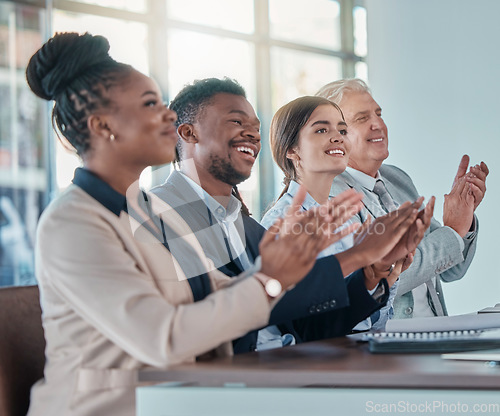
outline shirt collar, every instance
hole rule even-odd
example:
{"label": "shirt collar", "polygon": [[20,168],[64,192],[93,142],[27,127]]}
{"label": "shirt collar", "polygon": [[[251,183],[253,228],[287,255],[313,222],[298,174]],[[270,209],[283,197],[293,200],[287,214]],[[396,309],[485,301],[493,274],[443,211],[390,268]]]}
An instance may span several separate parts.
{"label": "shirt collar", "polygon": [[[319,206],[319,203],[308,193],[306,193],[306,197],[301,205],[304,210],[308,210],[313,207],[318,206]],[[293,198],[297,192],[300,186],[300,184],[293,180],[291,180],[289,186],[287,193],[289,193]]]}
{"label": "shirt collar", "polygon": [[180,171],[178,172],[183,175],[183,176],[201,200],[203,200],[211,212],[217,219],[219,221],[226,221],[233,222],[237,219],[241,209],[241,203],[235,196],[231,194],[227,208],[222,205],[209,194],[197,183],[189,177]]}
{"label": "shirt collar", "polygon": [[119,216],[122,210],[126,211],[126,197],[115,190],[89,170],[84,168],[77,168],[75,171],[74,177],[72,182],[116,215]]}
{"label": "shirt collar", "polygon": [[368,175],[363,172],[360,171],[350,167],[347,167],[346,170],[353,178],[353,179],[357,182],[362,186],[371,191],[373,191],[375,184],[378,179],[382,179],[378,170],[375,178]]}

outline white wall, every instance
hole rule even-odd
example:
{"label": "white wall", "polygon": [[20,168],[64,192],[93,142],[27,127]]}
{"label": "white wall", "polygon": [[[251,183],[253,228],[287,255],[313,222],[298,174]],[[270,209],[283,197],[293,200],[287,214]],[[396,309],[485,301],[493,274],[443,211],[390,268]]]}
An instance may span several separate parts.
{"label": "white wall", "polygon": [[382,107],[384,118],[389,128],[390,157],[387,162],[400,166],[410,174],[422,195],[437,197],[437,218],[441,221],[443,197],[449,190],[462,154],[467,153],[474,164],[484,160],[490,168],[486,197],[476,212],[480,220],[479,242],[475,258],[466,276],[460,281],[444,285],[449,314],[467,313],[500,302],[499,248],[498,239],[499,228],[497,211],[500,204],[499,184],[500,180],[500,27],[497,20],[500,13],[500,0],[365,0],[368,13],[368,57],[369,79],[374,97]]}

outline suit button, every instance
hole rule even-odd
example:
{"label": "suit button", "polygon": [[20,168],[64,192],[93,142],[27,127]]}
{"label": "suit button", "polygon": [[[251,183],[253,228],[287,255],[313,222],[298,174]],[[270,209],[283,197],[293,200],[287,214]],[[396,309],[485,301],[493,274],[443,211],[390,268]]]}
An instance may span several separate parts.
{"label": "suit button", "polygon": [[313,314],[317,311],[316,310],[315,306],[311,306],[310,310],[309,308],[309,313],[312,314]]}
{"label": "suit button", "polygon": [[321,313],[323,310],[321,305],[318,305],[316,308],[316,312],[319,313]]}
{"label": "suit button", "polygon": [[334,308],[336,305],[336,300],[332,300],[328,303],[330,304],[330,308]]}
{"label": "suit button", "polygon": [[405,314],[407,315],[411,315],[413,311],[413,308],[411,307],[407,307],[404,311]]}
{"label": "suit button", "polygon": [[322,307],[324,311],[328,310],[329,308],[329,302],[327,301],[323,303]]}

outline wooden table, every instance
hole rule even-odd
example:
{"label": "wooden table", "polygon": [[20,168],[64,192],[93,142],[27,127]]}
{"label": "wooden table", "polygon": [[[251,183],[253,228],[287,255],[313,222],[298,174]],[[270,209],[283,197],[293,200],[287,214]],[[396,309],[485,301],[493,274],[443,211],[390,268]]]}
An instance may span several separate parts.
{"label": "wooden table", "polygon": [[481,414],[500,415],[500,366],[487,366],[482,362],[463,362],[444,360],[437,354],[370,354],[366,345],[347,337],[310,343],[279,349],[239,355],[229,358],[176,366],[167,371],[145,371],[140,374],[141,381],[170,382],[166,384],[138,389],[138,416],[175,415],[300,415],[320,411],[330,415],[403,414]]}

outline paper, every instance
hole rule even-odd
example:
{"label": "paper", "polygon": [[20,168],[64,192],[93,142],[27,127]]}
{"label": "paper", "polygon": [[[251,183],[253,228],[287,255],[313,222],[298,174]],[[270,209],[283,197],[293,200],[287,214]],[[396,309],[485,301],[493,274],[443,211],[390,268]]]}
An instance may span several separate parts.
{"label": "paper", "polygon": [[456,360],[474,361],[495,362],[500,362],[500,349],[496,349],[477,352],[479,351],[472,352],[450,353],[442,354],[441,356],[443,359]]}
{"label": "paper", "polygon": [[474,313],[470,314],[421,318],[403,319],[395,319],[387,321],[386,328],[386,332],[424,332],[447,331],[472,330],[496,328],[500,328],[500,314],[492,313]]}
{"label": "paper", "polygon": [[500,313],[500,304],[497,304],[493,307],[489,307],[479,310],[478,313]]}

